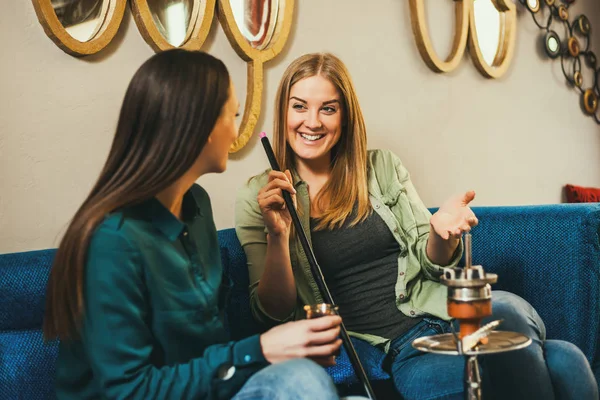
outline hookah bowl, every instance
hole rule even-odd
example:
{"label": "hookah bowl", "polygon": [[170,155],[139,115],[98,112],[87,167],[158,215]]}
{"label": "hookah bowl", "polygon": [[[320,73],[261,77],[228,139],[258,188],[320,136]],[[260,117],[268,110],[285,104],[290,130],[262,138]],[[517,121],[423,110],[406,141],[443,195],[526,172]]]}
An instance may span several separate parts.
{"label": "hookah bowl", "polygon": [[481,380],[477,355],[499,353],[521,349],[531,344],[531,339],[524,335],[514,332],[492,330],[501,324],[501,320],[495,320],[481,327],[482,320],[492,315],[492,298],[491,285],[497,281],[497,275],[485,272],[481,265],[472,266],[471,239],[471,234],[467,233],[465,237],[465,268],[445,268],[443,274],[440,279],[441,283],[448,287],[447,310],[450,317],[456,319],[459,324],[459,332],[429,336],[416,339],[412,342],[413,347],[421,351],[441,354],[465,356],[465,400],[481,400],[482,396]]}

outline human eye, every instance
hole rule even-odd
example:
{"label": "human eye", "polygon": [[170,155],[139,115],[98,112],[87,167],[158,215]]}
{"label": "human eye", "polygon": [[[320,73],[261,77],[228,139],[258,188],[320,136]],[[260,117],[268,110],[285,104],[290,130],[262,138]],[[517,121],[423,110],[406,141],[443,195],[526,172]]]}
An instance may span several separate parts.
{"label": "human eye", "polygon": [[300,103],[294,103],[293,105],[292,103],[292,108],[296,110],[304,110],[306,108],[304,104]]}

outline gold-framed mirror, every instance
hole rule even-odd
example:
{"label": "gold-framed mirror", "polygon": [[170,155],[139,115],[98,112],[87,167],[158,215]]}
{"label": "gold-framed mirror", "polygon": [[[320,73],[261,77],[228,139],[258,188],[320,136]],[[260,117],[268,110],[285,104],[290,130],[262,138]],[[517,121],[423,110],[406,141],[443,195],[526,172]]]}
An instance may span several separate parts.
{"label": "gold-framed mirror", "polygon": [[47,35],[56,45],[69,54],[76,56],[84,56],[97,53],[108,45],[116,34],[123,18],[127,0],[32,0],[33,5],[39,21]]}
{"label": "gold-framed mirror", "polygon": [[216,0],[131,0],[131,6],[134,19],[143,38],[156,52],[162,51],[177,47],[189,50],[200,50],[210,30],[214,15]]}
{"label": "gold-framed mirror", "polygon": [[411,24],[417,47],[424,61],[433,71],[443,73],[452,71],[457,68],[461,61],[468,43],[469,52],[477,69],[485,76],[489,78],[498,78],[505,74],[512,60],[516,41],[516,27],[517,19],[516,6],[512,0],[453,0],[455,10],[454,23],[455,27],[453,44],[449,56],[444,60],[440,58],[434,48],[429,32],[425,7],[425,0],[409,0]]}
{"label": "gold-framed mirror", "polygon": [[515,46],[517,25],[516,4],[511,0],[474,0],[470,12],[469,52],[477,69],[485,76],[491,78],[499,78],[505,74],[513,58]]}
{"label": "gold-framed mirror", "polygon": [[452,71],[459,65],[463,57],[466,48],[469,31],[469,22],[470,0],[458,0],[454,1],[454,22],[455,28],[451,50],[449,55],[443,60],[438,55],[433,45],[429,31],[425,8],[425,0],[409,0],[409,4],[411,17],[411,25],[418,49],[421,56],[425,62],[433,71],[443,73]]}
{"label": "gold-framed mirror", "polygon": [[231,148],[230,153],[237,152],[247,144],[256,126],[261,110],[263,83],[263,65],[280,53],[287,41],[291,27],[294,12],[295,0],[218,0],[218,17],[230,43],[240,57],[247,62],[247,95],[244,108],[244,114],[239,128],[240,134],[238,138]]}

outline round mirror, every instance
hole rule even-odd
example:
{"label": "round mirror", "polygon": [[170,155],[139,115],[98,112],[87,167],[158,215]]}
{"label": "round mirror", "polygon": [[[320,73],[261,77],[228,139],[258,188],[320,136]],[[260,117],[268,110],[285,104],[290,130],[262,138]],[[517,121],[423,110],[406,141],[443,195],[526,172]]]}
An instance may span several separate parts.
{"label": "round mirror", "polygon": [[104,21],[108,7],[109,0],[52,0],[51,4],[58,19],[69,35],[81,42],[86,42],[92,39],[98,32]]}
{"label": "round mirror", "polygon": [[474,0],[474,9],[475,27],[480,50],[485,61],[489,65],[493,65],[500,44],[501,26],[501,14],[496,8],[491,0]]}
{"label": "round mirror", "polygon": [[545,49],[548,56],[552,58],[556,58],[560,55],[561,45],[560,40],[556,32],[552,31],[548,31],[545,37]]}
{"label": "round mirror", "polygon": [[559,49],[559,43],[556,37],[552,36],[550,36],[547,43],[548,49],[551,53],[557,53]]}
{"label": "round mirror", "polygon": [[530,10],[531,11],[535,13],[535,12],[539,11],[540,7],[540,3],[539,0],[527,0],[526,2],[528,7]]}
{"label": "round mirror", "polygon": [[155,24],[159,31],[169,44],[175,47],[181,46],[189,37],[193,28],[189,22],[194,21],[194,13],[198,11],[194,9],[194,0],[148,0],[148,6]]}
{"label": "round mirror", "polygon": [[253,48],[260,50],[266,48],[272,40],[276,25],[279,13],[279,0],[229,0],[234,18],[236,24],[242,35]]}

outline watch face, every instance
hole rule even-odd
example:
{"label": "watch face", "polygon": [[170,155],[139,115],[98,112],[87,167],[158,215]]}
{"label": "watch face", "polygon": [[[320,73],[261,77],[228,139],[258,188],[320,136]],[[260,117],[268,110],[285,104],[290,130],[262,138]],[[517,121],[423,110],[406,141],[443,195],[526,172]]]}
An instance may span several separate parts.
{"label": "watch face", "polygon": [[230,364],[222,364],[218,369],[217,373],[217,377],[222,380],[227,380],[229,379],[235,374],[236,370],[235,366],[234,366]]}

